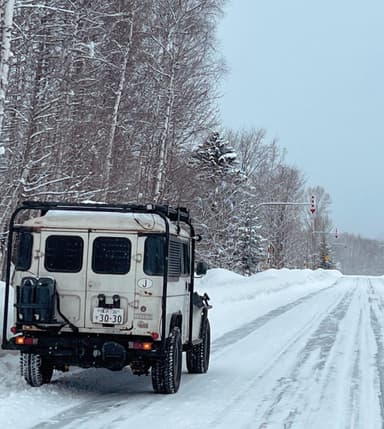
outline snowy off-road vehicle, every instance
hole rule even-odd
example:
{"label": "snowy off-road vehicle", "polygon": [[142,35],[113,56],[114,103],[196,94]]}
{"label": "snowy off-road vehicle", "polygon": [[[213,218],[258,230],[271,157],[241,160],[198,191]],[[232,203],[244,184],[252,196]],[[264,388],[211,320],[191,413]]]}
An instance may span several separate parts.
{"label": "snowy off-road vehicle", "polygon": [[[136,205],[80,204],[41,202],[24,202],[11,216],[9,234],[2,348],[20,351],[21,374],[31,386],[39,386],[50,381],[54,369],[64,371],[71,365],[87,368],[98,367],[120,370],[129,365],[134,375],[151,374],[153,388],[156,393],[175,393],[179,389],[182,367],[182,351],[186,352],[187,369],[191,373],[204,373],[208,370],[210,350],[210,327],[208,317],[208,295],[198,295],[194,290],[195,243],[197,239],[187,209],[156,205]],[[14,287],[15,295],[13,336],[7,337],[9,288]],[[198,263],[196,273],[203,274],[206,268],[204,263]]]}

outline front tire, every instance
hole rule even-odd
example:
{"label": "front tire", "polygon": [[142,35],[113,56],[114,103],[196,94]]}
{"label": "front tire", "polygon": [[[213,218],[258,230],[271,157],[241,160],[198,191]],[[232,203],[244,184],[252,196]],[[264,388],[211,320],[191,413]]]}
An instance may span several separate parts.
{"label": "front tire", "polygon": [[201,330],[201,336],[202,342],[192,347],[192,349],[187,352],[186,360],[188,372],[191,373],[206,373],[209,367],[210,353],[210,340],[211,342],[210,325],[209,321],[207,318],[203,320]]}
{"label": "front tire", "polygon": [[182,346],[180,330],[178,327],[174,327],[171,332],[166,342],[165,353],[163,360],[157,361],[153,364],[151,372],[153,389],[157,393],[169,394],[176,393],[179,388],[181,379],[182,361]]}
{"label": "front tire", "polygon": [[20,368],[21,374],[29,385],[33,387],[39,387],[42,385],[50,382],[52,377],[53,371],[53,365],[40,355],[32,353],[20,353]]}

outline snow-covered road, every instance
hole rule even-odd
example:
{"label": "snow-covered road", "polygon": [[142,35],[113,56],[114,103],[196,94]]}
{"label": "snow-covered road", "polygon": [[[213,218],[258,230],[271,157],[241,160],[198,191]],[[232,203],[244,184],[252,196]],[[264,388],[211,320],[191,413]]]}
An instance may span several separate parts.
{"label": "snow-covered road", "polygon": [[295,428],[375,429],[384,427],[384,277],[345,277],[336,272],[297,270],[269,271],[245,278],[220,270],[212,270],[200,284],[200,288],[208,291],[214,304],[211,319],[214,336],[209,373],[202,375],[190,375],[184,371],[180,391],[175,395],[157,395],[152,393],[149,377],[133,377],[128,370],[116,373],[102,370],[76,370],[66,374],[58,373],[51,384],[38,388],[29,388],[17,374],[17,357],[8,354],[0,356],[0,419],[2,428],[146,428],[150,425],[159,428],[248,428],[252,429]]}

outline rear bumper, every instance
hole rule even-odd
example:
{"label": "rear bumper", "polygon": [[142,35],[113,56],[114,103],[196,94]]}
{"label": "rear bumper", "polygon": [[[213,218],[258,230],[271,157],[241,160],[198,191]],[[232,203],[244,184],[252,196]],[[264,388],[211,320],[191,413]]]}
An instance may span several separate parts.
{"label": "rear bumper", "polygon": [[34,353],[44,356],[52,362],[55,366],[59,367],[71,365],[87,368],[92,367],[102,367],[112,369],[120,369],[134,362],[147,362],[150,366],[152,362],[162,358],[164,349],[162,341],[154,341],[149,337],[122,336],[110,335],[95,335],[63,333],[59,335],[44,334],[40,333],[31,335],[29,333],[22,336],[26,340],[24,344],[18,344],[19,336],[12,337],[9,341],[3,344],[3,349],[14,350],[18,350],[25,353]]}

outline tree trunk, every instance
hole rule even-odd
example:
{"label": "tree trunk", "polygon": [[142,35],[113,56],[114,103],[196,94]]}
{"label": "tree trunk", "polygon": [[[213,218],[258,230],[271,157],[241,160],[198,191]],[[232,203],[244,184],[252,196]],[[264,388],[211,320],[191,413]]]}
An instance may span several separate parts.
{"label": "tree trunk", "polygon": [[0,136],[2,129],[5,106],[5,100],[8,83],[9,60],[11,51],[11,34],[13,23],[13,17],[15,2],[15,0],[5,0],[5,1],[2,7],[3,9],[3,29],[1,37],[0,56]]}
{"label": "tree trunk", "polygon": [[124,52],[123,61],[121,67],[121,71],[118,89],[116,94],[112,116],[112,119],[107,148],[106,157],[106,166],[104,174],[104,192],[103,197],[104,201],[108,201],[108,193],[110,185],[113,166],[113,156],[114,142],[118,123],[118,119],[119,109],[124,88],[126,79],[127,67],[128,62],[130,54],[132,43],[133,30],[134,16],[134,12],[133,12],[130,23],[129,36],[128,40],[127,45]]}
{"label": "tree trunk", "polygon": [[159,158],[157,166],[157,171],[155,175],[154,192],[154,201],[158,203],[161,199],[164,188],[166,176],[166,171],[168,151],[167,142],[168,139],[174,100],[174,80],[175,70],[173,65],[172,67],[168,89],[168,93],[165,116],[164,120],[163,127],[159,140]]}

